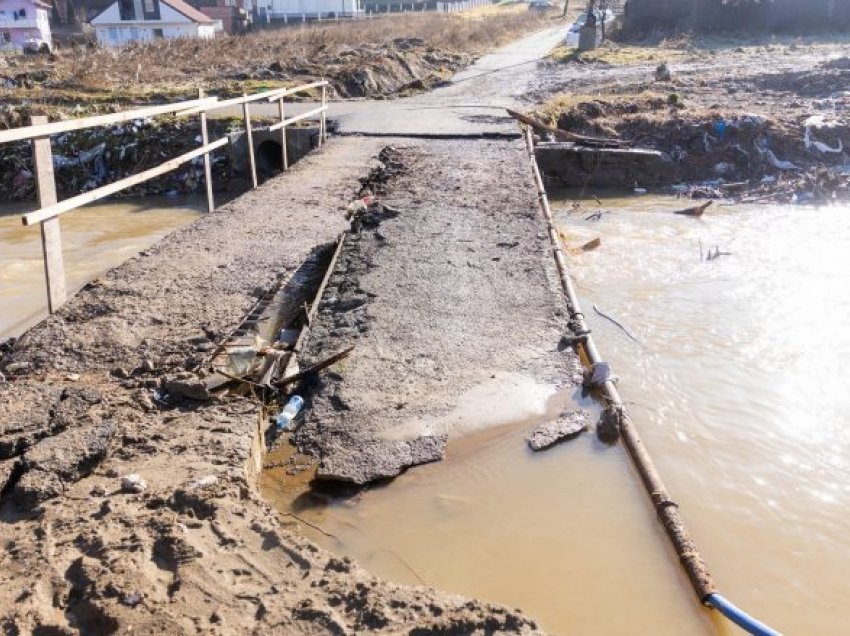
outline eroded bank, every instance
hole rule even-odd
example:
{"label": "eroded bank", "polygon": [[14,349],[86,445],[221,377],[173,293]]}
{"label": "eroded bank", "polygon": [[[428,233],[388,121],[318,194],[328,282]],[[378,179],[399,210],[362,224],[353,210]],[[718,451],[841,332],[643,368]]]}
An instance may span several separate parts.
{"label": "eroded bank", "polygon": [[275,180],[170,235],[155,246],[89,285],[54,315],[3,349],[1,365],[9,377],[0,387],[2,507],[3,556],[0,589],[4,628],[26,631],[53,628],[108,632],[130,628],[185,633],[240,633],[252,629],[278,629],[293,633],[373,629],[389,631],[412,625],[428,630],[490,628],[529,633],[535,624],[517,612],[424,588],[407,588],[377,580],[348,560],[333,557],[285,527],[285,521],[261,500],[253,479],[260,413],[256,400],[238,396],[201,404],[161,393],[162,378],[192,366],[224,338],[263,293],[296,270],[316,245],[330,243],[347,226],[345,211],[381,145],[377,141],[339,140]]}

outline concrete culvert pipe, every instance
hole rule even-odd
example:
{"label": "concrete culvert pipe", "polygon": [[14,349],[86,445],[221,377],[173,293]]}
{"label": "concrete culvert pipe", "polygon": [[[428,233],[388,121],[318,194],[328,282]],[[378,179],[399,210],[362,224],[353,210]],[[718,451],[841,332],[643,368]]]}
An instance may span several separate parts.
{"label": "concrete culvert pipe", "polygon": [[255,149],[255,158],[258,174],[262,179],[266,179],[283,170],[282,150],[281,143],[269,140],[265,140]]}

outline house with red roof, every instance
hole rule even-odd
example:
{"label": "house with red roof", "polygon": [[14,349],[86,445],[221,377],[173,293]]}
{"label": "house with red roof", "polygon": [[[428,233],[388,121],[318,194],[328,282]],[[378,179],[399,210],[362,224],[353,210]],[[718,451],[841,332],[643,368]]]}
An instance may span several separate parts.
{"label": "house with red roof", "polygon": [[193,38],[210,39],[215,36],[217,22],[182,0],[115,0],[89,22],[96,30],[98,43],[103,46],[121,46],[135,42],[150,42],[160,38]]}
{"label": "house with red roof", "polygon": [[49,23],[50,4],[39,0],[0,0],[0,50],[7,49],[22,50],[25,40],[35,40],[45,43],[48,47],[52,47],[51,31]]}

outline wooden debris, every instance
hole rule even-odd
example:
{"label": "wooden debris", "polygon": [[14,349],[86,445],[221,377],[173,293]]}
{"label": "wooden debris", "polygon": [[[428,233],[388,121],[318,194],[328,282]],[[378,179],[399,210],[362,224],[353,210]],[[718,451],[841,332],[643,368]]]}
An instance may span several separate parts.
{"label": "wooden debris", "polygon": [[324,369],[346,358],[351,354],[355,347],[352,346],[344,350],[293,375],[284,378],[274,383],[277,387],[283,387],[298,381],[308,376]]}
{"label": "wooden debris", "polygon": [[510,109],[506,109],[508,114],[515,119],[528,126],[551,134],[559,141],[573,142],[579,144],[587,146],[616,148],[630,145],[630,142],[614,139],[608,139],[585,136],[549,126],[538,120],[531,117]]}
{"label": "wooden debris", "polygon": [[613,324],[621,329],[625,334],[628,337],[633,341],[638,344],[642,344],[625,326],[612,317],[602,311],[594,304],[593,307],[594,311],[600,316]]}
{"label": "wooden debris", "polygon": [[674,214],[690,216],[695,217],[701,217],[705,212],[713,203],[713,201],[709,201],[704,204],[700,206],[696,206],[688,208],[681,210],[675,211]]}
{"label": "wooden debris", "polygon": [[601,239],[597,237],[581,246],[581,251],[586,252],[593,251],[601,246]]}

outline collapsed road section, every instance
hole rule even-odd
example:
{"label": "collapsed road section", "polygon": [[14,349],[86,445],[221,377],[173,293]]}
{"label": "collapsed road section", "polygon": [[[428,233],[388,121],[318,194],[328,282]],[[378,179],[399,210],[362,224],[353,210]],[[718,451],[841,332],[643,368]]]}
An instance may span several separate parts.
{"label": "collapsed road section", "polygon": [[[0,364],[5,379],[0,385],[0,483],[2,488],[0,578],[0,623],[8,633],[114,633],[120,631],[182,633],[244,633],[252,630],[303,633],[379,630],[396,633],[405,626],[418,625],[423,633],[478,630],[532,632],[536,625],[518,612],[424,588],[408,588],[379,581],[348,560],[333,557],[284,527],[280,517],[260,499],[255,482],[261,444],[257,434],[261,405],[251,396],[207,397],[184,373],[208,357],[257,301],[299,269],[318,246],[331,243],[348,224],[344,214],[381,145],[377,141],[349,139],[333,142],[286,174],[167,237],[157,245],[90,284],[53,315],[18,340],[4,344]],[[475,262],[475,256],[447,255],[425,227],[423,239],[440,257]],[[478,355],[498,357],[508,335],[500,332]],[[543,280],[541,255],[515,262]],[[534,225],[528,200],[516,213],[519,224]],[[455,326],[465,339],[486,325],[465,323]],[[481,185],[478,206],[498,202]],[[505,313],[518,309],[503,295],[491,301],[506,302]],[[552,318],[543,314],[538,319],[549,327]],[[447,189],[437,203],[453,195]]]}
{"label": "collapsed road section", "polygon": [[[470,425],[470,419],[452,415],[464,393],[510,374],[521,374],[539,382],[561,386],[580,380],[574,355],[557,350],[567,319],[545,237],[545,225],[538,214],[520,143],[501,141],[407,141],[404,147],[384,150],[385,170],[371,186],[380,200],[355,218],[354,227],[325,294],[305,354],[309,361],[319,360],[330,352],[354,345],[357,349],[341,370],[321,375],[312,389],[312,409],[294,437],[297,446],[319,458],[316,479],[361,485],[395,476],[409,466],[442,459],[448,436],[467,432],[456,427]],[[381,186],[388,170],[394,178],[388,192]],[[480,404],[481,411],[491,410],[491,404]],[[494,424],[483,417],[481,426]]]}

